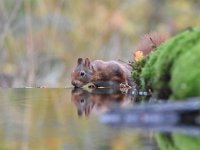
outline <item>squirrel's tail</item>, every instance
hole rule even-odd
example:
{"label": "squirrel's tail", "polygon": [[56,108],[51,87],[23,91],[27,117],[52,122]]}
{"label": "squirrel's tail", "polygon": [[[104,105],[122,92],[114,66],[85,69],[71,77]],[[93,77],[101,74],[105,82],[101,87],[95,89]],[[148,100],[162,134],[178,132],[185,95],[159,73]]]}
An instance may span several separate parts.
{"label": "squirrel's tail", "polygon": [[[134,60],[140,59],[142,57],[147,55],[152,51],[163,43],[170,38],[169,34],[165,34],[156,32],[151,32],[149,33],[144,35],[141,39],[136,46],[136,48],[134,54]],[[138,57],[140,58],[137,58]]]}

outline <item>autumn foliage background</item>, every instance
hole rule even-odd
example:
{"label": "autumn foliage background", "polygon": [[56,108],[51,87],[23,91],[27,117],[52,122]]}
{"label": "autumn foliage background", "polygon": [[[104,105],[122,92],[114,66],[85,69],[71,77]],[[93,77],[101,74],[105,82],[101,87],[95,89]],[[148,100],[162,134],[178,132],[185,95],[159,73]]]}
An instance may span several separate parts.
{"label": "autumn foliage background", "polygon": [[92,59],[101,59],[105,60],[116,59],[121,59],[125,61],[131,60],[133,52],[137,43],[140,39],[142,35],[151,31],[156,31],[173,35],[191,26],[199,25],[200,19],[200,1],[196,0],[141,0],[52,0],[0,0],[0,86],[5,87],[18,87],[48,85],[50,87],[62,87],[70,85],[70,74],[74,65],[78,57],[88,57]]}

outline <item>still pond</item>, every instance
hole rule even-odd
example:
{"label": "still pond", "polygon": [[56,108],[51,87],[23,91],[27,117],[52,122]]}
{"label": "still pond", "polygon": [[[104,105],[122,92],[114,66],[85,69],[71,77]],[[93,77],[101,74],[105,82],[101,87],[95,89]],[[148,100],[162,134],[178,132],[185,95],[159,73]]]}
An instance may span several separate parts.
{"label": "still pond", "polygon": [[[189,115],[196,116],[190,123],[181,124],[178,126],[174,126],[177,122],[177,116],[169,111],[166,113],[158,113],[151,110],[155,108],[138,108],[135,99],[136,97],[130,94],[123,94],[118,92],[108,91],[104,94],[105,90],[93,92],[80,89],[0,89],[0,149],[17,149],[28,150],[26,149],[41,150],[45,149],[52,150],[80,150],[124,150],[122,149],[131,150],[148,150],[171,149],[187,149],[189,144],[190,148],[196,150],[200,142],[200,137],[198,112],[190,111]],[[127,115],[132,116],[127,120],[123,120]],[[189,118],[184,112],[181,112],[184,117]],[[154,100],[152,105],[146,107],[154,107]],[[167,123],[168,127],[162,127]],[[123,110],[128,110],[125,114]],[[162,112],[165,108],[162,106]],[[144,102],[139,105],[144,105]]]}

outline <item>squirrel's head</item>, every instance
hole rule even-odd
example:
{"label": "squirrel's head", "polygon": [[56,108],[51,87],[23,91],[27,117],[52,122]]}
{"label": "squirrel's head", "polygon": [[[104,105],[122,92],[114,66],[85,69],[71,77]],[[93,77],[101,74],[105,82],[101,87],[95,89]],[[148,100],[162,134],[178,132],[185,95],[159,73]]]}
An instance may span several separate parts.
{"label": "squirrel's head", "polygon": [[91,94],[87,91],[81,88],[74,88],[71,93],[72,94],[71,97],[72,102],[74,103],[77,109],[77,113],[79,117],[80,115],[80,117],[84,114],[86,115],[84,116],[89,116],[91,112],[92,108],[93,109],[95,103],[96,102],[91,99]]}
{"label": "squirrel's head", "polygon": [[90,62],[90,61],[87,57],[84,61],[82,58],[78,58],[77,63],[77,65],[71,75],[71,82],[73,86],[77,87],[81,87],[86,84],[90,82],[93,74],[94,73],[94,69]]}

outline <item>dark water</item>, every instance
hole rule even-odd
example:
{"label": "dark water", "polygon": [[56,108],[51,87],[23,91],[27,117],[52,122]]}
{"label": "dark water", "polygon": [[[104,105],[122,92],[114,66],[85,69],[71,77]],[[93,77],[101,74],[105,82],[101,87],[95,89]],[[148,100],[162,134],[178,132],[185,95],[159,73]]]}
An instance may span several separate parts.
{"label": "dark water", "polygon": [[[125,109],[135,105],[134,96],[119,93],[111,90],[87,91],[79,89],[74,90],[68,89],[0,89],[0,149],[35,149],[39,150],[48,149],[73,150],[77,150],[81,149],[86,150],[105,150],[109,149],[116,150],[124,150],[122,149],[130,150],[135,149],[140,150],[147,150],[166,149],[166,145],[168,145],[168,149],[176,148],[183,149],[180,146],[186,147],[182,144],[190,145],[186,142],[188,141],[194,150],[197,147],[200,141],[198,134],[192,136],[185,133],[159,133],[150,129],[145,128],[126,127],[128,126],[114,127],[102,122],[102,116],[114,108]],[[184,143],[180,141],[185,141]],[[176,145],[177,142],[179,146]]]}

